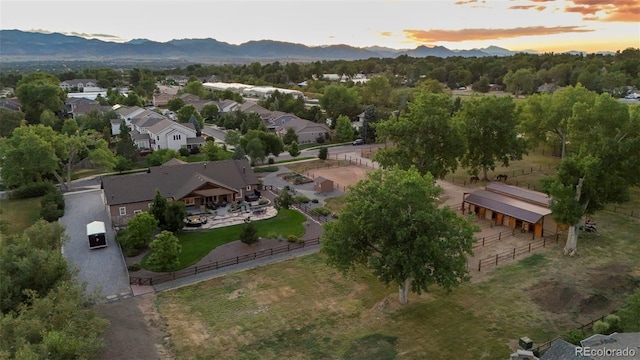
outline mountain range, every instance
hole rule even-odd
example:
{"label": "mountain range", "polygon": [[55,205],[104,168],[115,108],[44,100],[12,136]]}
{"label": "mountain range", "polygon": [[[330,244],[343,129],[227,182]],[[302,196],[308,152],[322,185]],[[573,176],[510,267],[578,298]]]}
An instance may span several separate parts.
{"label": "mountain range", "polygon": [[209,63],[221,62],[270,61],[354,60],[372,58],[393,58],[403,55],[414,57],[443,57],[460,56],[464,57],[509,56],[517,52],[495,46],[485,48],[468,50],[453,50],[440,46],[431,47],[419,46],[414,49],[406,49],[400,50],[382,47],[372,47],[360,48],[347,45],[315,46],[269,40],[251,41],[239,45],[235,45],[209,38],[205,39],[185,39],[157,42],[145,39],[135,39],[125,43],[110,42],[57,33],[48,33],[28,32],[17,30],[0,30],[0,48],[3,62],[43,60],[158,60],[162,59]]}

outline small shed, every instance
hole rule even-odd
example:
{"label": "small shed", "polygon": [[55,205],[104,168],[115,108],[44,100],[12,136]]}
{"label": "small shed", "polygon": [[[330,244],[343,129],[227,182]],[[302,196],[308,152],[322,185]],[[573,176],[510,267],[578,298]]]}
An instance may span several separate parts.
{"label": "small shed", "polygon": [[314,179],[314,191],[318,193],[327,193],[333,191],[334,187],[334,184],[332,180],[327,179],[323,177],[318,177]]}
{"label": "small shed", "polygon": [[89,242],[89,249],[93,249],[105,247],[107,246],[105,226],[103,222],[98,221],[94,221],[86,225],[87,231],[87,235]]}

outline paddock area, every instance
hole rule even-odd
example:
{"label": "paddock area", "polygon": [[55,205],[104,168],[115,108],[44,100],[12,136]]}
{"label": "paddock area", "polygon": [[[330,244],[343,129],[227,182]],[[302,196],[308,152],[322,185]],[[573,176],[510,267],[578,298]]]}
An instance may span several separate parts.
{"label": "paddock area", "polygon": [[368,172],[373,169],[352,165],[346,166],[314,169],[306,171],[304,174],[312,178],[323,177],[333,181],[337,190],[345,191],[347,187],[356,184],[358,181],[366,178]]}

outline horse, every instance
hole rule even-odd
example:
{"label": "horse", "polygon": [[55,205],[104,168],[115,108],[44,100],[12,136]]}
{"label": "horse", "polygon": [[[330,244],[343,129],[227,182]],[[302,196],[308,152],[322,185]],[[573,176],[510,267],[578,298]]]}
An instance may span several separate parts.
{"label": "horse", "polygon": [[508,177],[506,174],[500,174],[496,176],[496,180],[498,181],[502,181],[506,182]]}
{"label": "horse", "polygon": [[480,180],[479,177],[474,175],[475,176],[471,176],[469,181],[471,182],[469,183],[476,183]]}

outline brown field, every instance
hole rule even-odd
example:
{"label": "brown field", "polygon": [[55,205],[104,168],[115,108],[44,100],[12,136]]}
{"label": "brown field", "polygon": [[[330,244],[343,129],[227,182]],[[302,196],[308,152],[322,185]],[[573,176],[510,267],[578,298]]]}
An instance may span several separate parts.
{"label": "brown field", "polygon": [[334,186],[339,189],[345,191],[346,187],[354,185],[360,180],[366,178],[367,174],[371,169],[353,165],[345,166],[329,168],[322,168],[309,170],[307,171],[308,175],[314,178],[321,176],[327,179],[334,181]]}

